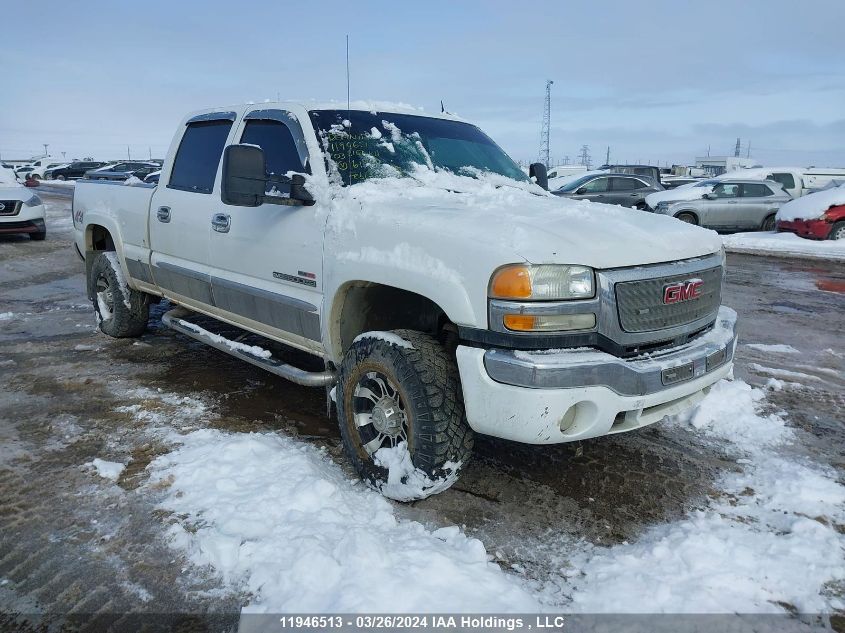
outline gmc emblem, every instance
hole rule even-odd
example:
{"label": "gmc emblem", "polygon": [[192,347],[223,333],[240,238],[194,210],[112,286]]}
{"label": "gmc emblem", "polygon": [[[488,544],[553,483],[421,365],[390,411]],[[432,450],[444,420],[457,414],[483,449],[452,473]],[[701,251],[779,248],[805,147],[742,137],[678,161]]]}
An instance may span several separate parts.
{"label": "gmc emblem", "polygon": [[703,280],[699,279],[692,279],[675,283],[664,286],[663,291],[663,304],[673,304],[699,298],[701,294],[701,289],[703,285]]}

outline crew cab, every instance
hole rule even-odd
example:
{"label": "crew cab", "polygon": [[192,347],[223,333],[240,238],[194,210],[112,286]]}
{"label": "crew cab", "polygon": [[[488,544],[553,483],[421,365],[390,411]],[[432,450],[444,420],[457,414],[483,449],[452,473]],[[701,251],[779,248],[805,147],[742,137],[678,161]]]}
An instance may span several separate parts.
{"label": "crew cab", "polygon": [[[715,382],[730,374],[736,341],[736,312],[720,304],[725,257],[716,233],[655,214],[635,213],[618,206],[560,199],[547,192],[544,166],[532,165],[533,181],[480,129],[453,116],[379,104],[323,105],[281,102],[210,109],[189,114],[178,126],[156,185],[78,181],[72,206],[77,247],[85,262],[88,292],[103,332],[114,337],[138,336],[146,330],[150,303],[165,299],[173,306],[161,319],[170,328],[300,384],[325,388],[334,400],[344,449],[362,478],[387,494],[385,482],[408,484],[413,499],[447,488],[470,457],[475,432],[536,445],[569,442],[638,429],[696,405]],[[289,363],[274,350],[281,344],[309,353],[317,367]],[[251,337],[225,336],[227,328]]]}

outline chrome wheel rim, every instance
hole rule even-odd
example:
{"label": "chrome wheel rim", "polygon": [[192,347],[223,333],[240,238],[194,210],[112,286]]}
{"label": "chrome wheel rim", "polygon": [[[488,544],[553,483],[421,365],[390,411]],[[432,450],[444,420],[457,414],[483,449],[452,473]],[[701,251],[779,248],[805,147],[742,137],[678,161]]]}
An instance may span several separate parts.
{"label": "chrome wheel rim", "polygon": [[363,447],[367,454],[372,456],[381,448],[396,447],[400,442],[408,440],[408,422],[404,403],[397,387],[387,376],[377,371],[370,371],[363,374],[355,385],[352,396],[352,412],[355,426]]}
{"label": "chrome wheel rim", "polygon": [[101,274],[96,281],[96,297],[98,309],[101,317],[104,321],[112,318],[114,310],[114,301],[113,294],[107,279]]}
{"label": "chrome wheel rim", "polygon": [[832,240],[836,240],[845,239],[845,226],[843,226],[834,231],[832,235],[831,236]]}

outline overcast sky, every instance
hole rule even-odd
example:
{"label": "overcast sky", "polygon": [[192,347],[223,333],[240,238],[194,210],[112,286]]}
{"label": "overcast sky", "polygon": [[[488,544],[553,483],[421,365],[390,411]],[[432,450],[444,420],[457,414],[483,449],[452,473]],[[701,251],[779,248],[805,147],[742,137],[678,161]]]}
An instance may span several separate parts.
{"label": "overcast sky", "polygon": [[0,83],[0,155],[4,158],[30,157],[49,142],[51,155],[124,157],[129,144],[133,157],[164,156],[176,123],[188,111],[209,106],[281,98],[345,99],[345,34],[350,34],[352,99],[399,101],[437,112],[441,98],[448,109],[481,126],[517,160],[537,160],[546,79],[552,79],[551,156],[575,160],[582,145],[588,145],[595,162],[602,163],[609,145],[612,162],[690,163],[696,155],[732,153],[737,136],[761,164],[845,166],[845,0],[730,2],[643,1],[561,2],[383,2],[353,1],[269,2],[85,1],[3,3],[0,20],[4,24]]}

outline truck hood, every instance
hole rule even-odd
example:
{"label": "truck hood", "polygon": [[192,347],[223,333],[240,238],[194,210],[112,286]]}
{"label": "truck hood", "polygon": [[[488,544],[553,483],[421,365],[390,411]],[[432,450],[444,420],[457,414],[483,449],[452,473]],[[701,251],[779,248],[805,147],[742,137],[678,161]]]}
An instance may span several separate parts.
{"label": "truck hood", "polygon": [[[658,263],[707,255],[720,251],[721,241],[715,232],[681,222],[673,218],[618,206],[556,197],[535,186],[498,177],[471,178],[430,172],[419,179],[408,178],[372,180],[348,188],[340,196],[356,208],[338,209],[337,215],[347,222],[346,230],[384,232],[385,225],[390,227],[389,238],[420,243],[432,248],[440,259],[451,262],[484,250],[486,257],[501,255],[501,264],[519,261],[585,265],[600,269]],[[336,198],[334,206],[349,207]]]}

